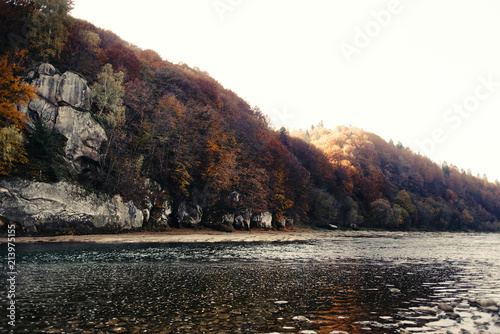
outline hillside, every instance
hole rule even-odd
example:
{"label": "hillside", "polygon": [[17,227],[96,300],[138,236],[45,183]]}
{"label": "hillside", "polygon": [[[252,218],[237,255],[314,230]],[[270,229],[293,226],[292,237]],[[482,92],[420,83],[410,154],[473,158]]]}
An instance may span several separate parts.
{"label": "hillside", "polygon": [[[319,126],[306,131],[289,132],[285,129],[274,130],[262,112],[221,85],[207,73],[183,64],[172,64],[151,50],[142,50],[124,41],[115,34],[69,16],[71,2],[64,0],[51,1],[0,1],[1,37],[2,74],[11,76],[12,80],[1,83],[4,104],[0,105],[1,151],[0,172],[4,181],[19,178],[43,183],[70,182],[93,194],[119,195],[143,212],[143,228],[151,230],[185,226],[194,227],[204,226],[229,231],[235,228],[286,228],[298,223],[325,227],[333,224],[348,228],[367,227],[389,229],[478,230],[495,231],[500,229],[500,186],[464,173],[449,165],[441,166],[398,145],[389,144],[376,135],[355,128],[339,127],[333,131]],[[75,135],[83,143],[78,156],[67,148],[75,141],[44,117],[42,108],[36,106],[34,92],[25,83],[46,88],[44,67],[52,69],[49,76],[81,78],[82,103],[77,105],[64,98],[48,101],[58,110],[67,106],[90,117],[86,124],[100,125],[105,132],[97,142],[93,136],[82,141],[82,131]],[[30,119],[25,127],[26,118],[12,106],[24,104]],[[52,99],[38,89],[38,102]],[[25,29],[27,17],[30,29]]]}

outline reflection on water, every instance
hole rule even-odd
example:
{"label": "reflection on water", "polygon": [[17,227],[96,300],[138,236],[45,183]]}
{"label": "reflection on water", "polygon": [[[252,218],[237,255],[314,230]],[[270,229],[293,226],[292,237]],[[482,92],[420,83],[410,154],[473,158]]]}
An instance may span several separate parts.
{"label": "reflection on water", "polygon": [[[119,245],[52,244],[18,245],[18,332],[51,333],[296,333],[306,330],[322,333],[345,331],[349,333],[447,332],[454,333],[479,332],[500,333],[500,320],[495,304],[487,305],[486,300],[500,301],[500,235],[432,234],[420,233],[397,237],[365,238],[333,237],[328,240],[303,243],[205,244],[163,245],[159,244]],[[0,300],[4,311],[7,300],[4,292]],[[10,329],[5,323],[1,322],[0,330]]]}

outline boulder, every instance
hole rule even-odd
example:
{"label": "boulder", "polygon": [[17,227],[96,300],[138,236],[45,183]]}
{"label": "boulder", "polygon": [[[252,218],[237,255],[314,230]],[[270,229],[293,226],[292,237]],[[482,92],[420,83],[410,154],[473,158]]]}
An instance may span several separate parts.
{"label": "boulder", "polygon": [[240,200],[241,194],[239,192],[235,191],[234,191],[229,194],[229,200],[234,204],[239,202]]}
{"label": "boulder", "polygon": [[18,223],[25,231],[34,232],[40,231],[55,232],[75,231],[88,232],[95,232],[99,230],[112,228],[118,230],[126,230],[142,227],[143,219],[143,213],[136,207],[132,201],[125,203],[119,194],[112,197],[90,193],[75,185],[66,182],[50,183],[32,182],[27,180],[11,179],[0,181],[0,217],[8,221]]}
{"label": "boulder", "polygon": [[46,63],[41,63],[43,64],[39,65],[38,70],[39,75],[41,76],[45,75],[46,76],[54,76],[56,73],[55,67],[53,65]]}
{"label": "boulder", "polygon": [[180,225],[183,225],[187,227],[196,227],[200,224],[202,219],[203,211],[200,205],[188,203],[184,201],[180,204],[178,208],[176,217]]}
{"label": "boulder", "polygon": [[250,211],[248,210],[243,210],[236,213],[235,216],[233,225],[235,229],[240,230],[250,230],[251,226],[251,221],[252,215]]}
{"label": "boulder", "polygon": [[38,68],[38,77],[33,78],[32,85],[38,88],[38,93],[40,97],[55,105],[68,105],[75,108],[90,109],[90,99],[89,88],[86,80],[75,73],[71,72],[66,72],[62,75],[57,74],[55,68],[51,64],[43,63]]}
{"label": "boulder", "polygon": [[258,228],[261,229],[272,229],[272,214],[269,212],[264,212],[260,213],[255,213],[252,217],[251,223],[252,227]]}
{"label": "boulder", "polygon": [[221,218],[221,223],[224,225],[233,225],[235,219],[234,214],[228,213],[224,214],[223,214]]}

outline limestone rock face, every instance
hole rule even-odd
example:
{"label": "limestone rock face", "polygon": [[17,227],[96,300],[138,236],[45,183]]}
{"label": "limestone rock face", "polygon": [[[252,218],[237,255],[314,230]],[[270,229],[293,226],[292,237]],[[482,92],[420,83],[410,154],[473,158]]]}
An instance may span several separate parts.
{"label": "limestone rock face", "polygon": [[263,229],[272,229],[272,214],[269,212],[263,212],[261,213],[257,213],[253,215],[252,220],[252,227]]}
{"label": "limestone rock face", "polygon": [[38,68],[38,76],[32,75],[34,78],[32,85],[38,88],[38,94],[49,102],[55,105],[69,105],[75,108],[89,109],[90,105],[89,88],[85,79],[72,72],[67,72],[62,75],[57,74],[55,68],[50,64],[45,63],[40,65]]}
{"label": "limestone rock face", "polygon": [[89,88],[85,79],[72,72],[67,72],[62,75],[57,74],[55,68],[49,64],[40,64],[36,74],[32,72],[29,76],[33,78],[32,84],[38,88],[39,98],[31,101],[25,111],[30,117],[30,123],[33,127],[34,120],[40,119],[44,121],[47,126],[68,139],[65,150],[66,158],[78,172],[81,168],[80,164],[83,159],[99,161],[99,150],[103,142],[108,139],[103,128],[93,117],[90,112],[82,111],[90,108]]}
{"label": "limestone rock face", "polygon": [[118,194],[113,197],[88,193],[81,188],[66,182],[62,182],[51,184],[15,179],[0,181],[0,218],[5,219],[10,222],[19,223],[23,229],[30,232],[47,231],[54,231],[65,232],[69,231],[94,232],[104,228],[123,230],[143,227],[143,213],[131,202],[125,203]]}
{"label": "limestone rock face", "polygon": [[57,132],[62,134],[68,139],[65,150],[66,156],[71,162],[77,163],[83,157],[95,161],[99,161],[99,150],[101,145],[107,138],[105,131],[94,119],[89,112],[80,112],[70,107],[59,107],[57,118],[53,129]]}
{"label": "limestone rock face", "polygon": [[90,107],[89,88],[87,84],[86,80],[80,77],[76,74],[71,72],[65,72],[60,78],[56,92],[56,100],[58,104],[67,104],[73,107],[78,108],[89,109]]}

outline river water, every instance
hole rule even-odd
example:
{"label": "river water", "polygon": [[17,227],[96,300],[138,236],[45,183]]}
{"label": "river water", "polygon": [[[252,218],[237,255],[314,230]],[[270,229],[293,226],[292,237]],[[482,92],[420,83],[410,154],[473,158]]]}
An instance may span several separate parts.
{"label": "river water", "polygon": [[[2,308],[0,332],[31,333],[335,333],[342,331],[352,333],[500,333],[500,319],[497,306],[500,301],[500,234],[388,233],[372,237],[339,236],[333,233],[331,237],[305,242],[279,243],[111,244],[50,243],[17,245],[16,312],[16,328],[10,328],[5,312],[7,305],[5,283],[0,298]],[[6,245],[2,244],[1,257],[6,258]],[[3,269],[1,279],[6,283],[7,278]]]}

